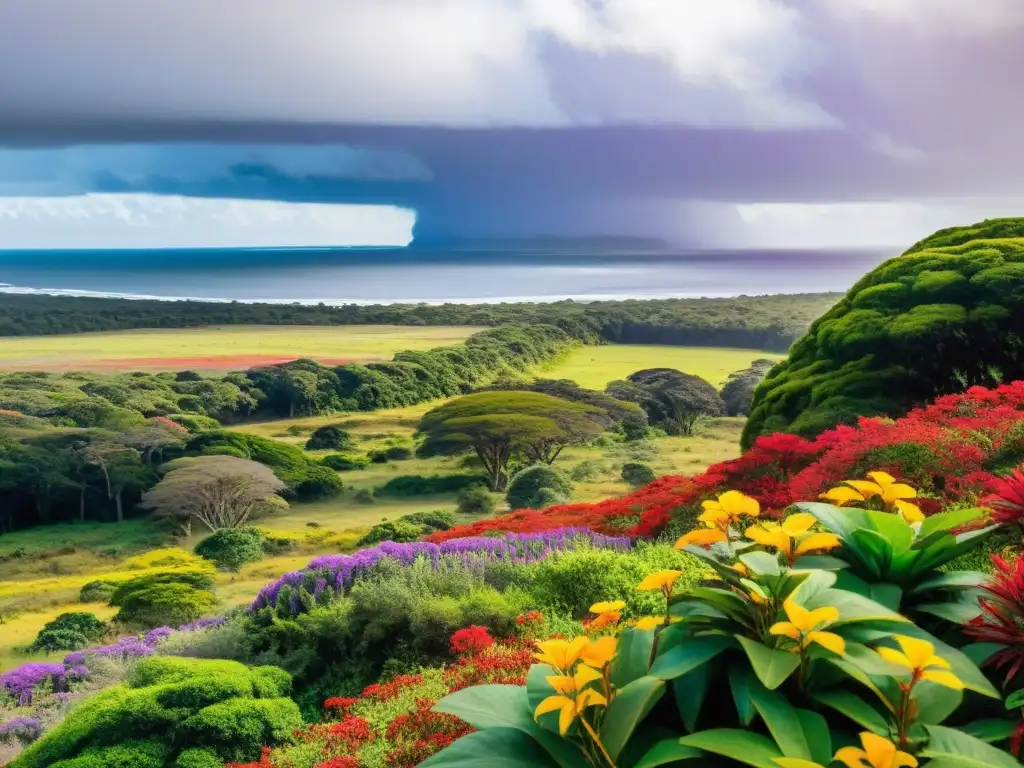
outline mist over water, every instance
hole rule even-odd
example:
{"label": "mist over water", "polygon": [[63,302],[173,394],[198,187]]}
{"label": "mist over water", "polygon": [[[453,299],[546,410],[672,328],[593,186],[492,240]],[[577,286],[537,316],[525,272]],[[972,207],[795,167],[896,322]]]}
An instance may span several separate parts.
{"label": "mist over water", "polygon": [[58,293],[79,295],[276,302],[331,303],[552,301],[567,298],[585,300],[748,295],[844,291],[869,270],[897,253],[885,251],[817,251],[617,252],[583,253],[566,250],[438,250],[321,248],[317,249],[242,249],[151,251],[33,251],[0,253],[0,291],[11,293]]}

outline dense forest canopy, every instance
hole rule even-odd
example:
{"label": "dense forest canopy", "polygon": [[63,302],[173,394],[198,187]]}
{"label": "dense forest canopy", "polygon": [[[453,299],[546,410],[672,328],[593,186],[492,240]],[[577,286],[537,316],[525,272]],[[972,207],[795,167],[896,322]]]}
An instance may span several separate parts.
{"label": "dense forest canopy", "polygon": [[745,448],[759,435],[787,431],[811,437],[839,423],[853,423],[858,417],[882,414],[897,416],[940,395],[958,392],[974,385],[990,386],[1024,377],[1024,219],[998,219],[963,228],[944,230],[917,244],[902,256],[889,260],[864,277],[792,347],[789,358],[775,367],[756,391],[744,437]]}
{"label": "dense forest canopy", "polygon": [[0,336],[20,336],[150,328],[176,328],[209,325],[252,324],[299,325],[388,324],[411,325],[459,325],[552,324],[577,337],[614,342],[746,347],[782,352],[840,297],[836,294],[801,294],[751,297],[609,301],[582,303],[569,300],[551,303],[463,304],[414,304],[326,306],[322,305],[227,303],[17,295],[0,295]]}

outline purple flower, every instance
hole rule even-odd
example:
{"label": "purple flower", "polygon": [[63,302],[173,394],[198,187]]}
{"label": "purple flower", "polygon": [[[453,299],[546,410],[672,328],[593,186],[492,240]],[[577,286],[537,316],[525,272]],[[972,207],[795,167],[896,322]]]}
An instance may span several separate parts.
{"label": "purple flower", "polygon": [[[477,571],[490,562],[532,563],[546,558],[556,551],[573,550],[583,545],[624,552],[629,550],[631,543],[628,537],[610,537],[577,528],[564,528],[553,531],[531,534],[508,534],[497,537],[468,537],[446,541],[439,545],[427,542],[398,543],[387,541],[349,555],[328,555],[316,557],[301,571],[286,573],[276,581],[264,587],[250,606],[250,611],[270,607],[285,608],[294,615],[303,607],[296,593],[301,587],[312,594],[318,603],[331,595],[324,592],[329,586],[335,593],[344,594],[361,575],[386,557],[408,567],[423,557],[436,569],[442,564],[456,565]],[[279,605],[278,597],[286,586],[292,591],[287,603]]]}
{"label": "purple flower", "polygon": [[32,662],[0,674],[0,688],[16,699],[20,707],[31,703],[36,687],[46,682],[50,683],[54,691],[59,690],[65,683],[66,671],[62,664],[39,662]]}
{"label": "purple flower", "polygon": [[153,655],[154,649],[138,637],[125,637],[113,644],[107,646],[91,649],[90,652],[101,657],[114,657],[124,659],[145,657]]}
{"label": "purple flower", "polygon": [[83,651],[77,651],[70,653],[64,657],[63,662],[64,666],[69,667],[84,664],[86,657],[86,653]]}
{"label": "purple flower", "polygon": [[227,620],[223,617],[210,617],[208,618],[201,618],[187,624],[178,626],[178,631],[188,632],[222,625]]}
{"label": "purple flower", "polygon": [[66,674],[68,678],[81,679],[88,677],[89,671],[87,667],[83,665],[77,665],[67,670]]}
{"label": "purple flower", "polygon": [[43,732],[42,725],[38,719],[31,717],[17,717],[0,725],[0,743],[9,743],[15,740],[26,746],[40,738]]}
{"label": "purple flower", "polygon": [[142,642],[149,647],[154,648],[158,645],[161,640],[174,633],[174,629],[168,626],[162,626],[152,630],[143,637]]}

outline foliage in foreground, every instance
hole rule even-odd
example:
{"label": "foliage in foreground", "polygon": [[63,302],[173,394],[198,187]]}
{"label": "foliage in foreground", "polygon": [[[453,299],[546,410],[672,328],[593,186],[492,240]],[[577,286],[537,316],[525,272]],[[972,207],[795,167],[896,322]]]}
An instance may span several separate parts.
{"label": "foliage in foreground", "polygon": [[[450,694],[433,708],[433,713],[454,715],[476,730],[422,763],[426,766],[467,766],[499,751],[507,765],[618,768],[673,764],[767,768],[823,768],[839,762],[848,767],[1015,768],[1018,760],[995,745],[1006,743],[1015,728],[1005,716],[1001,695],[944,626],[941,639],[899,611],[872,598],[892,599],[883,585],[895,579],[876,570],[882,565],[925,580],[929,566],[979,545],[988,532],[953,533],[971,517],[954,511],[909,523],[908,490],[880,476],[846,485],[845,502],[883,505],[884,510],[852,509],[820,504],[780,522],[762,521],[756,501],[733,491],[705,504],[700,527],[676,544],[706,561],[715,577],[696,589],[675,591],[681,571],[670,569],[650,575],[636,589],[662,594],[661,610],[626,627],[620,626],[622,601],[591,605],[597,635],[543,641],[524,686],[486,684]],[[867,590],[842,588],[840,581],[847,568],[876,569]],[[957,574],[948,575],[945,587],[960,587]],[[813,531],[817,519],[836,532]]]}
{"label": "foliage in foreground", "polygon": [[865,276],[792,347],[788,359],[776,366],[757,390],[743,437],[744,447],[752,445],[756,437],[782,431],[811,437],[840,423],[854,423],[858,417],[879,414],[898,416],[936,397],[978,385],[992,386],[1024,377],[1024,251],[1021,220],[997,220],[967,228],[964,232],[946,231],[920,243],[898,258],[889,260]]}
{"label": "foliage in foreground", "polygon": [[222,761],[257,758],[263,744],[273,744],[288,738],[302,723],[297,706],[289,698],[290,676],[274,667],[250,668],[232,661],[206,661],[161,657],[140,660],[126,684],[104,691],[73,710],[58,727],[31,746],[11,763],[12,768],[88,768],[121,764],[135,768],[182,767],[202,757]]}
{"label": "foliage in foreground", "polygon": [[[756,498],[767,516],[776,516],[795,502],[814,498],[848,478],[862,477],[867,470],[880,469],[917,487],[919,494],[918,504],[927,515],[946,505],[973,501],[997,488],[998,476],[1024,462],[1024,380],[992,389],[975,387],[962,394],[946,396],[895,421],[876,418],[862,418],[856,426],[837,426],[812,440],[782,434],[759,438],[753,447],[740,458],[719,463],[692,477],[665,476],[627,496],[591,503],[559,505],[538,511],[520,511],[462,526],[431,536],[431,541],[501,532],[538,532],[575,524],[606,533],[651,536],[664,532],[677,535],[692,529],[701,510],[701,502],[731,488]],[[1024,495],[1021,506],[1013,517],[1024,515]]]}

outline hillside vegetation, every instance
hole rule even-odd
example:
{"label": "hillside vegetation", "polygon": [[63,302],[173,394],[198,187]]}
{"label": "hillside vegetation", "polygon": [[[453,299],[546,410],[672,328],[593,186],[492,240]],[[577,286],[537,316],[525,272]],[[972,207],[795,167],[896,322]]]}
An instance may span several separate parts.
{"label": "hillside vegetation", "polygon": [[158,301],[39,296],[0,295],[0,336],[27,336],[147,328],[181,328],[205,325],[347,325],[360,324],[496,326],[510,324],[553,324],[577,338],[636,344],[663,344],[751,348],[783,352],[806,330],[810,323],[838,299],[836,293],[748,297],[612,301],[580,303],[569,300],[547,304],[536,303],[415,305],[405,304],[336,307],[266,304]]}
{"label": "hillside vegetation", "polygon": [[906,254],[886,262],[861,279],[839,303],[812,324],[808,333],[793,345],[789,358],[775,367],[756,391],[743,443],[748,448],[756,436],[781,431],[812,436],[839,423],[853,423],[858,417],[880,414],[897,416],[939,395],[958,392],[975,385],[990,386],[1024,377],[1024,219],[1003,219],[939,232],[914,246]]}

